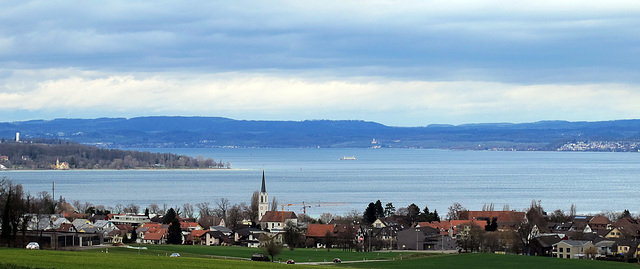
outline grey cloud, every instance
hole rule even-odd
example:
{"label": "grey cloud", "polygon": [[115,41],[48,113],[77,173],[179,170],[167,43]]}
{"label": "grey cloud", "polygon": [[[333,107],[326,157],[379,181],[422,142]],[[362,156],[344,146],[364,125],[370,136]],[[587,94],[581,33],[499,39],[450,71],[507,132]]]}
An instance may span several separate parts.
{"label": "grey cloud", "polygon": [[456,79],[466,76],[470,78],[512,82],[614,81],[639,82],[636,68],[639,21],[636,10],[623,7],[605,9],[597,5],[573,11],[567,3],[554,9],[543,4],[533,6],[531,11],[519,10],[513,5],[502,7],[495,2],[461,1],[465,6],[426,4],[419,2],[393,5],[385,2],[372,2],[369,6],[350,2],[269,3],[261,1],[230,2],[190,1],[160,2],[154,1],[109,1],[104,3],[81,1],[8,1],[0,5],[0,48],[4,47],[0,63],[24,68],[74,67],[93,70],[141,71],[166,70],[193,70],[199,72],[214,72],[264,70],[298,71],[303,70],[322,70],[340,75],[343,69],[356,76],[387,76],[416,79]]}

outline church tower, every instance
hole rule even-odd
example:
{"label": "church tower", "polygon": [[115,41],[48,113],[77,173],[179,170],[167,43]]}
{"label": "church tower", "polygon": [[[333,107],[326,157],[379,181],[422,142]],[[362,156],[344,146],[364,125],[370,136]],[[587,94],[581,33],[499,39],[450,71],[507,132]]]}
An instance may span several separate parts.
{"label": "church tower", "polygon": [[261,190],[259,194],[259,213],[258,220],[259,222],[269,209],[269,204],[268,195],[266,191],[265,176],[264,171],[263,169],[262,181],[262,185]]}

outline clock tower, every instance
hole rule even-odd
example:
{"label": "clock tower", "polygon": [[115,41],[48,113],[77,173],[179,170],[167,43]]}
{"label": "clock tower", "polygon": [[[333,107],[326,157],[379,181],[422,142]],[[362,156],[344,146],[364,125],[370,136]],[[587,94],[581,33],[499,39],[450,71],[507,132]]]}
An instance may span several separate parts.
{"label": "clock tower", "polygon": [[262,181],[262,185],[261,190],[259,194],[259,211],[258,220],[259,222],[268,210],[269,212],[269,206],[268,195],[266,191],[265,176],[264,170],[263,169]]}

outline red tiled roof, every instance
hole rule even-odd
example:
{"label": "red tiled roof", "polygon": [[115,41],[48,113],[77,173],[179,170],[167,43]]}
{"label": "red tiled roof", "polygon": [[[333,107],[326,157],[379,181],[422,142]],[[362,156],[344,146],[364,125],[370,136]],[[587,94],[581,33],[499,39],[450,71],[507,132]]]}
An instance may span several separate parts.
{"label": "red tiled roof", "polygon": [[203,235],[209,231],[208,229],[206,230],[195,230],[191,231],[191,235],[193,238],[202,236]]}
{"label": "red tiled roof", "polygon": [[[58,229],[54,229],[57,231],[72,231],[72,227],[73,229],[74,227],[72,223],[64,223],[60,225]],[[74,228],[73,230],[75,230]]]}
{"label": "red tiled roof", "polygon": [[497,218],[498,225],[505,225],[521,223],[525,217],[525,212],[511,211],[468,211],[468,219],[473,220],[490,219]]}
{"label": "red tiled roof", "polygon": [[291,211],[267,211],[260,221],[261,222],[280,222],[284,223],[286,220],[293,219],[297,219],[297,217],[295,213]]}
{"label": "red tiled roof", "polygon": [[306,236],[309,237],[325,237],[326,234],[329,233],[333,235],[334,229],[334,225],[330,224],[309,224],[307,229]]}
{"label": "red tiled roof", "polygon": [[163,231],[158,231],[160,232],[150,233],[145,234],[144,239],[145,240],[160,240],[165,236],[165,232]]}
{"label": "red tiled roof", "polygon": [[197,227],[200,225],[196,222],[181,222],[180,221],[181,229],[186,230],[190,228],[191,227]]}
{"label": "red tiled roof", "polygon": [[132,231],[133,231],[133,226],[129,224],[117,224],[115,225],[119,230]]}
{"label": "red tiled roof", "polygon": [[589,224],[604,225],[610,224],[611,222],[607,217],[601,216],[594,216],[589,222]]}

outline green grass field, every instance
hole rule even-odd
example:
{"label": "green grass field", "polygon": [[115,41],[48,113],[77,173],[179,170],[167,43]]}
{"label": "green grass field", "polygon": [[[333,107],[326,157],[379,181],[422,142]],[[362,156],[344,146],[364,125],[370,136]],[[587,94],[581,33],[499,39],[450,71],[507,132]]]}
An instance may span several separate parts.
{"label": "green grass field", "polygon": [[[24,266],[28,268],[134,268],[138,269],[181,268],[278,268],[291,265],[275,263],[246,261],[232,258],[247,258],[258,249],[235,247],[217,247],[161,245],[159,246],[146,246],[150,249],[139,251],[133,249],[110,247],[107,254],[105,249],[95,249],[83,251],[55,251],[0,248],[0,269],[5,265],[13,265]],[[320,250],[310,249],[297,249],[292,251],[285,250],[281,256],[282,261],[292,258],[297,261],[296,268],[314,268],[332,266],[355,268],[436,268],[440,269],[457,268],[510,268],[525,269],[532,268],[620,269],[633,268],[640,269],[640,265],[586,260],[574,260],[508,255],[486,254],[430,254],[401,252],[365,253]],[[330,261],[335,257],[339,257],[345,262],[341,264],[319,265],[303,265],[298,263],[306,262],[309,257],[314,261]],[[364,260],[379,259],[383,261],[349,263],[349,261],[360,261]],[[166,257],[174,252],[178,252],[183,257],[177,258]],[[231,257],[226,259],[219,256]]]}
{"label": "green grass field", "polygon": [[[417,253],[379,252],[351,252],[334,249],[328,252],[326,249],[297,249],[291,250],[287,249],[283,249],[282,253],[274,258],[275,261],[285,261],[289,259],[293,259],[297,262],[330,262],[335,258],[339,258],[344,261],[381,260],[387,260],[400,259],[400,257],[423,257],[431,254]],[[158,255],[162,256],[169,255],[174,252],[180,253],[182,257],[221,258],[230,258],[249,259],[253,253],[260,252],[260,249],[255,248],[237,247],[207,246],[164,245],[141,245],[149,248],[146,250],[140,250],[140,255]],[[108,247],[109,253],[134,254],[138,254],[138,250],[119,247]],[[102,252],[106,249],[95,249],[87,251],[92,252]]]}

